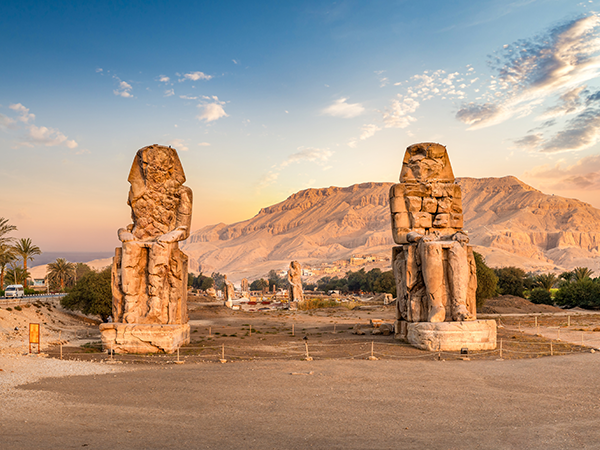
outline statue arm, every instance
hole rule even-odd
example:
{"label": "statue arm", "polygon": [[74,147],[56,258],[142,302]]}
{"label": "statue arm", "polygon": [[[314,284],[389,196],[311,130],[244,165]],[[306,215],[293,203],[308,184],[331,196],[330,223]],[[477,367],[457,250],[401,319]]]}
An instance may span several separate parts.
{"label": "statue arm", "polygon": [[161,236],[157,240],[160,242],[171,243],[181,241],[187,239],[190,234],[192,207],[192,192],[190,188],[182,185],[179,208],[177,210],[176,225],[175,229]]}

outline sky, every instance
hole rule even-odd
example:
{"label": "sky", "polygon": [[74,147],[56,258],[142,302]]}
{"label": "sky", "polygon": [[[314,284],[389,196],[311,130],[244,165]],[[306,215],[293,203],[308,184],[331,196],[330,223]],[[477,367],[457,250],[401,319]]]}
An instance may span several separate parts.
{"label": "sky", "polygon": [[244,220],[299,190],[374,181],[397,182],[405,147],[418,142],[439,142],[447,147],[456,177],[499,177],[512,175],[546,193],[577,198],[600,208],[600,11],[598,1],[527,0],[521,1],[263,1],[53,1],[3,0],[0,23],[0,215],[19,228],[14,237],[29,237],[44,251],[110,251],[119,244],[115,230],[130,223],[127,176],[137,149],[156,143],[176,147],[194,195],[192,229]]}

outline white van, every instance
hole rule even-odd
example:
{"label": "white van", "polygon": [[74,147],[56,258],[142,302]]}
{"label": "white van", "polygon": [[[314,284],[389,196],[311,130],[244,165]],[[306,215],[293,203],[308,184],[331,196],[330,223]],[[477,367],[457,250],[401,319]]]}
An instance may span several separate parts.
{"label": "white van", "polygon": [[10,285],[6,287],[5,292],[5,297],[23,297],[24,295],[24,289],[23,285],[19,284],[15,285]]}

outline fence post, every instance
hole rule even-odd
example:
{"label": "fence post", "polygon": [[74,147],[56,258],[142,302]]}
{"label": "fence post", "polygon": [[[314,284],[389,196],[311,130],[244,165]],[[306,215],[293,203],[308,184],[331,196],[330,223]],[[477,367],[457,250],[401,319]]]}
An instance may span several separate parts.
{"label": "fence post", "polygon": [[553,355],[553,342],[551,339],[550,346],[550,351],[552,357]]}
{"label": "fence post", "polygon": [[228,361],[225,359],[224,346],[224,342],[222,345],[222,356],[220,360],[221,363],[225,363]]}

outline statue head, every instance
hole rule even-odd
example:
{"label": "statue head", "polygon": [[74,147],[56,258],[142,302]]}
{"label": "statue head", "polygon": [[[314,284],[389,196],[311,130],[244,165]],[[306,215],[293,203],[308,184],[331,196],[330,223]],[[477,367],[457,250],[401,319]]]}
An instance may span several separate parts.
{"label": "statue head", "polygon": [[400,178],[400,182],[454,182],[455,180],[445,146],[435,143],[419,143],[409,146],[406,150],[404,157]]}
{"label": "statue head", "polygon": [[166,184],[173,185],[182,185],[186,180],[182,165],[175,150],[170,147],[155,144],[138,150],[133,162],[128,179],[131,184],[131,199],[136,199],[142,196],[147,189],[155,190]]}

